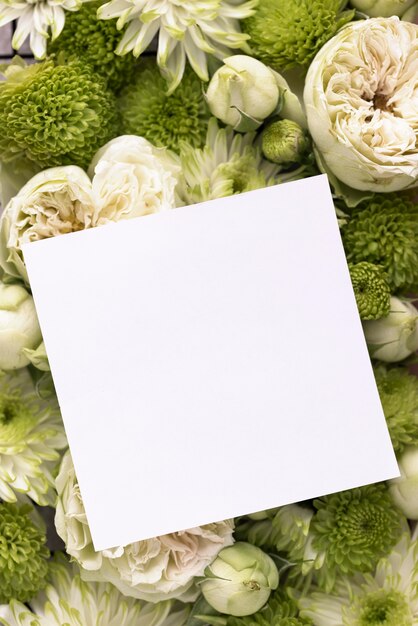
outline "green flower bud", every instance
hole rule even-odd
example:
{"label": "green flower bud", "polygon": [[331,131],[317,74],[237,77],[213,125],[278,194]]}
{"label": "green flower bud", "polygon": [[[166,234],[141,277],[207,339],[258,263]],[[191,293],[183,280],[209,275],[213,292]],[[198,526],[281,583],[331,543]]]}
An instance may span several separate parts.
{"label": "green flower bud", "polygon": [[380,319],[363,322],[363,327],[366,340],[371,356],[379,360],[390,363],[400,361],[406,358],[418,349],[418,310],[410,303],[395,297],[391,297],[390,304],[390,312],[388,316]]}
{"label": "green flower bud", "polygon": [[224,65],[216,71],[210,82],[206,96],[209,107],[213,115],[236,130],[250,131],[256,129],[276,108],[279,98],[279,88],[274,73],[263,63],[249,56],[243,55],[233,55],[224,60]]}
{"label": "green flower bud", "polygon": [[409,519],[418,520],[418,447],[407,447],[398,461],[401,477],[389,481],[389,491],[395,503],[399,508]]}
{"label": "green flower bud", "polygon": [[361,319],[366,320],[378,319],[387,315],[390,310],[390,289],[386,280],[385,273],[380,267],[367,262],[361,262],[354,265],[349,265],[350,274],[358,308]]}
{"label": "green flower bud", "polygon": [[357,9],[372,17],[389,17],[395,15],[400,16],[415,3],[416,0],[351,0],[351,5]]}
{"label": "green flower bud", "polygon": [[269,125],[262,134],[262,151],[266,159],[277,164],[291,164],[300,162],[304,154],[307,150],[309,146],[309,142],[308,138],[301,127],[296,122],[287,119],[276,121]]}
{"label": "green flower bud", "polygon": [[239,617],[253,614],[262,608],[269,598],[271,591],[278,587],[279,579],[277,567],[271,558],[260,549],[248,543],[240,542],[221,550],[214,562],[206,568],[205,573],[206,577],[201,584],[202,592],[207,602],[215,609],[220,612]]}
{"label": "green flower bud", "polygon": [[9,370],[22,368],[29,364],[30,360],[24,353],[24,349],[36,349],[42,341],[41,333],[32,296],[22,286],[15,284],[6,285],[0,282],[0,370]]}

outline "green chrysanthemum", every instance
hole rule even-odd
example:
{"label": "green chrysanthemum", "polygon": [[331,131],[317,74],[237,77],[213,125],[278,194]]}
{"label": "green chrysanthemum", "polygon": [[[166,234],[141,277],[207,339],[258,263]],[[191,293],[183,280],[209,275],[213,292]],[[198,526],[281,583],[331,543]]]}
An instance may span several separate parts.
{"label": "green chrysanthemum", "polygon": [[383,194],[359,205],[352,213],[351,217],[342,230],[342,235],[348,261],[354,263],[365,261],[381,266],[387,274],[389,286],[393,292],[407,290],[414,287],[418,282],[418,205],[404,197],[392,194]]}
{"label": "green chrysanthemum", "polygon": [[39,398],[27,370],[21,369],[14,373],[0,375],[0,498],[8,502],[16,502],[18,493],[24,493],[40,505],[55,504],[55,483],[53,473],[60,460],[60,452],[67,444],[63,426],[56,400],[45,401]]}
{"label": "green chrysanthemum", "polygon": [[390,289],[384,271],[379,267],[368,262],[361,262],[349,266],[352,283],[360,316],[364,320],[374,320],[388,315],[390,310]]}
{"label": "green chrysanthemum", "polygon": [[272,594],[267,605],[253,615],[239,618],[235,617],[227,617],[226,626],[310,626],[312,623],[309,618],[300,617],[297,605],[280,589]]}
{"label": "green chrysanthemum", "polygon": [[231,128],[219,129],[216,121],[213,117],[209,122],[205,148],[200,149],[194,148],[189,144],[182,141],[180,153],[183,175],[183,180],[179,187],[179,195],[186,204],[192,204],[261,188],[274,183],[274,178],[279,170],[278,166],[268,162],[262,158],[259,149],[253,146],[255,133],[240,134],[233,132]]}
{"label": "green chrysanthemum", "polygon": [[298,65],[303,66],[308,64],[319,50],[341,27],[352,19],[354,15],[354,10],[342,11],[347,4],[347,0],[260,0],[254,15],[242,21],[243,31],[250,35],[250,45],[255,56],[267,64],[279,70],[291,68]]}
{"label": "green chrysanthemum", "polygon": [[133,84],[126,87],[122,93],[119,101],[122,118],[122,133],[127,134],[134,134],[144,137],[156,145],[166,147],[178,151],[181,140],[187,141],[192,147],[199,147],[204,143],[208,120],[210,115],[203,96],[201,81],[192,70],[187,69],[179,86],[172,95],[167,95],[167,84],[153,60],[147,60],[142,63],[139,71],[136,75]]}
{"label": "green chrysanthemum", "polygon": [[375,376],[380,398],[394,449],[397,454],[401,454],[407,445],[418,445],[418,379],[403,369],[398,367],[387,369],[382,365],[375,368]]}
{"label": "green chrysanthemum", "polygon": [[46,536],[44,530],[39,528],[30,516],[33,510],[30,505],[24,504],[20,506],[8,503],[0,503],[0,604],[8,602],[13,598],[22,602],[28,601],[41,589],[46,586],[46,577],[48,570],[49,551],[46,546]]}
{"label": "green chrysanthemum", "polygon": [[68,13],[64,28],[59,37],[48,46],[48,54],[63,52],[67,58],[78,58],[84,63],[89,63],[97,73],[103,77],[112,90],[117,91],[130,80],[136,63],[134,58],[130,55],[121,57],[114,52],[122,32],[116,28],[116,22],[112,20],[106,21],[97,19],[97,10],[102,4],[101,0],[84,3],[76,12]]}
{"label": "green chrysanthemum", "polygon": [[317,511],[312,520],[310,528],[312,535],[312,547],[324,556],[323,566],[317,574],[319,584],[329,591],[333,587],[337,574],[351,575],[357,572],[369,572],[373,570],[379,559],[386,555],[399,539],[406,526],[406,518],[396,509],[385,485],[376,484],[331,495],[315,500],[314,505]]}
{"label": "green chrysanthemum", "polygon": [[74,164],[86,167],[99,147],[118,134],[118,118],[115,96],[106,88],[105,81],[93,72],[92,68],[80,61],[73,61],[63,64],[50,60],[37,64],[25,66],[17,58],[5,71],[6,80],[0,83],[0,159],[5,162],[32,161],[42,168],[63,164]]}

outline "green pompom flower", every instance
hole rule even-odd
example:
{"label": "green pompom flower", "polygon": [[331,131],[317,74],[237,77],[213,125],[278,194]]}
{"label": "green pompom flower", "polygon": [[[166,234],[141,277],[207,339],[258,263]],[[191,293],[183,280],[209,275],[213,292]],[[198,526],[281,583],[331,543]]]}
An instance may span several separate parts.
{"label": "green pompom flower", "polygon": [[342,11],[347,4],[347,0],[260,0],[254,14],[242,22],[243,31],[250,36],[250,45],[254,55],[265,63],[279,70],[308,65],[318,51],[342,26],[350,21],[354,15],[354,10]]}
{"label": "green pompom flower", "polygon": [[28,602],[38,591],[46,586],[46,578],[48,571],[48,565],[49,551],[46,546],[46,533],[37,526],[30,516],[33,510],[29,504],[18,505],[7,503],[0,503],[0,604],[9,602],[13,598],[22,602]]}
{"label": "green pompom flower", "polygon": [[37,64],[26,66],[17,58],[5,71],[5,81],[0,82],[0,160],[20,164],[28,161],[36,163],[40,168],[64,164],[73,164],[86,167],[99,147],[118,134],[117,113],[115,96],[106,87],[105,81],[94,73],[90,66],[86,65],[81,61],[70,61],[64,64],[50,60]]}
{"label": "green pompom flower", "polygon": [[261,188],[274,183],[280,167],[263,159],[259,150],[254,145],[255,133],[248,133],[244,134],[234,133],[230,127],[219,129],[216,119],[212,118],[209,122],[206,143],[203,149],[194,148],[189,143],[181,142],[180,156],[183,173],[183,179],[179,186],[178,192],[184,204],[192,204]]}
{"label": "green pompom flower", "polygon": [[394,449],[397,454],[401,454],[407,445],[418,445],[418,379],[404,369],[397,367],[389,369],[380,364],[374,371],[381,402]]}
{"label": "green pompom flower", "polygon": [[388,315],[390,310],[390,289],[383,270],[379,267],[367,262],[361,262],[354,265],[349,265],[350,275],[360,316],[362,320],[374,320]]}
{"label": "green pompom flower", "polygon": [[105,79],[110,89],[117,91],[130,80],[136,63],[135,59],[131,55],[123,56],[116,55],[114,51],[120,39],[121,31],[117,29],[116,22],[112,20],[106,21],[97,18],[97,10],[102,4],[101,0],[90,2],[85,2],[76,12],[68,13],[64,28],[59,37],[48,45],[48,54],[63,52],[67,59],[77,58],[84,63],[90,64],[95,71]]}
{"label": "green pompom flower", "polygon": [[202,84],[198,76],[192,70],[187,69],[180,84],[173,94],[167,96],[167,84],[153,60],[148,60],[143,62],[132,84],[127,86],[122,92],[119,102],[122,118],[122,130],[124,134],[134,134],[144,137],[156,145],[178,151],[181,140],[187,141],[192,147],[200,147],[204,142],[208,120],[210,115],[203,96]]}
{"label": "green pompom flower", "polygon": [[295,121],[284,119],[271,123],[264,131],[262,137],[262,148],[263,154],[268,160],[278,164],[288,165],[301,162],[302,159],[309,147],[309,140],[302,128]]}
{"label": "green pompom flower", "polygon": [[289,598],[283,590],[279,588],[270,598],[268,604],[255,614],[245,617],[238,618],[229,616],[227,619],[226,626],[310,626],[313,622],[308,618],[304,618],[299,616],[298,608],[295,602]]}
{"label": "green pompom flower", "polygon": [[317,511],[312,520],[310,528],[312,535],[312,547],[324,556],[323,567],[317,572],[318,582],[326,591],[330,591],[335,583],[336,576],[342,574],[349,575],[359,572],[371,572],[379,560],[391,550],[399,539],[406,527],[406,518],[395,508],[385,484],[376,484],[331,495],[315,500],[314,505]]}
{"label": "green pompom flower", "polygon": [[365,261],[381,266],[386,273],[389,286],[393,292],[407,290],[417,285],[418,281],[418,205],[405,197],[393,194],[381,194],[359,205],[352,213],[351,217],[342,230],[342,235],[348,261],[353,264]]}

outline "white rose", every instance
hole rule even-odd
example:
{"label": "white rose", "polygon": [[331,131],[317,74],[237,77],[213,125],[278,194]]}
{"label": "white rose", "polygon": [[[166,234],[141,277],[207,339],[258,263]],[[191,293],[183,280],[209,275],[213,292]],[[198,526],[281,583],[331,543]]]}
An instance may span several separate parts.
{"label": "white rose", "polygon": [[44,170],[30,179],[24,187],[9,202],[2,215],[0,225],[0,264],[4,271],[12,276],[21,277],[28,283],[28,278],[21,250],[22,244],[41,239],[85,229],[91,227],[94,213],[90,179],[82,169],[76,166],[63,166]]}
{"label": "white rose", "polygon": [[324,45],[314,59],[307,74],[304,95],[309,128],[326,168],[344,183],[355,189],[383,192],[397,191],[417,184],[418,174],[418,26],[392,17],[353,22],[339,31],[337,35]]}
{"label": "white rose", "polygon": [[58,533],[65,543],[67,553],[74,557],[84,569],[82,575],[87,580],[112,582],[123,594],[153,602],[175,598],[185,601],[194,600],[199,593],[195,585],[195,576],[202,576],[206,566],[214,560],[221,549],[233,543],[233,520],[228,520],[133,543],[126,546],[95,552],[71,458],[68,452],[63,459],[56,483],[58,497],[55,522]]}
{"label": "white rose", "polygon": [[40,345],[42,337],[32,296],[22,286],[15,284],[4,284],[0,281],[0,370],[19,369],[29,364],[30,360],[25,354],[25,349],[34,350]]}
{"label": "white rose", "polygon": [[89,168],[89,173],[92,179],[93,194],[96,210],[94,225],[99,225],[121,219],[141,216],[176,207],[175,191],[180,171],[177,156],[163,148],[157,148],[144,138],[132,135],[124,135],[111,140],[97,152]]}
{"label": "white rose", "polygon": [[395,503],[409,519],[418,520],[418,448],[414,447],[410,447],[405,449],[398,462],[401,475],[401,477],[389,481],[389,491]]}
{"label": "white rose", "polygon": [[390,305],[390,312],[388,316],[376,320],[364,321],[363,328],[367,344],[372,357],[385,362],[395,362],[400,361],[409,356],[418,349],[418,310],[410,303],[391,296]]}
{"label": "white rose", "polygon": [[[206,95],[207,101],[212,114],[225,123],[239,130],[242,119],[241,112],[254,120],[253,129],[257,128],[277,107],[280,92],[274,73],[261,62],[249,56],[243,55],[234,55],[224,59],[224,65],[215,72],[209,84]],[[247,123],[243,130],[251,130]]]}
{"label": "white rose", "polygon": [[415,0],[351,0],[351,5],[355,8],[363,12],[372,17],[389,17],[395,15],[400,16],[417,1]]}

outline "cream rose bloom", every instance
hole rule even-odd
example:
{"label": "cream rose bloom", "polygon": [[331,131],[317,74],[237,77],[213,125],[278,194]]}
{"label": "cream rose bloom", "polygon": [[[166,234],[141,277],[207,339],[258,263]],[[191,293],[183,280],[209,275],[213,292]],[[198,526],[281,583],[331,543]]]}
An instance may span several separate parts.
{"label": "cream rose bloom", "polygon": [[95,552],[70,454],[66,452],[56,482],[58,497],[55,521],[57,532],[65,543],[67,553],[77,560],[83,569],[82,576],[86,580],[111,582],[125,595],[153,602],[175,598],[185,601],[192,601],[197,597],[198,591],[194,583],[194,577],[203,575],[205,567],[213,561],[221,549],[233,543],[233,520],[228,520],[133,543],[126,546]]}
{"label": "cream rose bloom", "polygon": [[95,156],[89,170],[92,179],[78,166],[66,166],[50,168],[34,176],[10,201],[6,207],[0,222],[0,265],[7,274],[24,279],[28,284],[28,277],[21,250],[23,244],[33,241],[103,225],[113,221],[136,217],[172,208],[181,203],[175,194],[181,169],[176,155],[165,149],[157,148],[142,137],[132,136],[121,136],[111,141],[101,148]]}
{"label": "cream rose bloom", "polygon": [[85,229],[92,226],[95,212],[91,190],[91,181],[85,172],[77,166],[63,166],[44,170],[30,179],[7,205],[2,215],[0,225],[0,265],[6,273],[16,277],[21,277],[28,283],[28,278],[21,250],[23,244],[42,239]]}
{"label": "cream rose bloom", "polygon": [[89,173],[92,179],[93,194],[97,213],[95,217],[96,226],[121,219],[141,216],[176,207],[175,191],[180,173],[177,155],[163,148],[158,148],[142,137],[128,135],[118,137],[110,141],[97,152],[89,168]]}
{"label": "cream rose bloom", "polygon": [[344,183],[355,189],[382,192],[391,192],[415,186],[418,182],[418,26],[407,22],[401,22],[397,16],[354,22],[345,27],[333,38],[323,46],[311,64],[307,75],[304,94],[309,129],[327,168]]}

